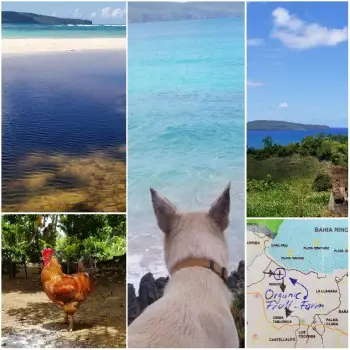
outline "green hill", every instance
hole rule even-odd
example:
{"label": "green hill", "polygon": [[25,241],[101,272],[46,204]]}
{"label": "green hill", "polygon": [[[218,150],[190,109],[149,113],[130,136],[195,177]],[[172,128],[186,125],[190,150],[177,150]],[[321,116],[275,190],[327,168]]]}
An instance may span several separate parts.
{"label": "green hill", "polygon": [[61,18],[30,13],[10,11],[2,11],[2,24],[31,24],[54,25],[64,25],[71,24],[75,25],[80,24],[91,25],[92,21],[88,20],[76,19],[65,18]]}
{"label": "green hill", "polygon": [[221,2],[216,2],[137,2],[128,2],[128,19],[129,23],[166,21],[179,20],[186,20],[208,18],[217,18],[243,16],[244,14],[244,3],[225,2]]}
{"label": "green hill", "polygon": [[270,130],[268,131],[275,130],[322,130],[329,129],[329,126],[323,125],[303,124],[283,121],[263,120],[255,120],[257,121],[252,121],[247,123],[247,130]]}

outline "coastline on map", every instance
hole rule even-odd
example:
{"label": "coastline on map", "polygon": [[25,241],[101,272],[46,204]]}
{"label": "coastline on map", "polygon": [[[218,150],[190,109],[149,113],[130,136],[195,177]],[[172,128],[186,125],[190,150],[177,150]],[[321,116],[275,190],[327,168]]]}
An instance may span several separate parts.
{"label": "coastline on map", "polygon": [[19,3],[5,2],[2,8],[2,59],[3,75],[2,94],[3,98],[2,119],[2,206],[3,212],[125,212],[126,208],[126,34],[125,3],[82,2],[78,9],[73,2],[57,3]]}

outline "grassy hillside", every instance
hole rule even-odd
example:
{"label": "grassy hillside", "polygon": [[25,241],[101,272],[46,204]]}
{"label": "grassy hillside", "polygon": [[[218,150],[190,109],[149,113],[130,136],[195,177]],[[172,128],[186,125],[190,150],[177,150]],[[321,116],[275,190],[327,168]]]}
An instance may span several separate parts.
{"label": "grassy hillside", "polygon": [[[307,136],[300,143],[296,142],[283,146],[274,143],[271,137],[265,137],[263,141],[264,149],[247,148],[247,217],[313,217],[345,215],[347,202],[347,181],[346,177],[348,165],[348,135],[330,135],[320,134],[316,136]],[[341,195],[343,201],[337,213],[333,204],[331,212],[327,211],[332,187],[335,182],[339,188],[346,191]]]}
{"label": "grassy hillside", "polygon": [[283,158],[270,158],[262,161],[258,161],[249,156],[247,160],[248,168],[247,175],[248,173],[247,189],[248,193],[247,214],[248,217],[319,217],[324,216],[324,211],[327,206],[330,194],[330,190],[320,191],[315,191],[313,188],[314,181],[318,174],[330,174],[331,164],[328,162],[321,162],[313,157],[291,156]]}
{"label": "grassy hillside", "polygon": [[303,157],[299,155],[294,155],[286,157],[271,157],[267,159],[259,160],[248,154],[247,159],[247,171],[248,179],[264,180],[269,174],[273,180],[277,182],[288,181],[295,179],[308,179],[314,176],[319,172],[324,171],[329,172],[331,164],[326,162],[320,162],[317,158],[310,156]]}

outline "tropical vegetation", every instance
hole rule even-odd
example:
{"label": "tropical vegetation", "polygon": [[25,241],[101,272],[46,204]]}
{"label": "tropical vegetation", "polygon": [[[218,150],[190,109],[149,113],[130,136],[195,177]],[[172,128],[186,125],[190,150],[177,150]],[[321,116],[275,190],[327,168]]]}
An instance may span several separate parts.
{"label": "tropical vegetation", "polygon": [[64,261],[75,261],[84,256],[90,256],[97,260],[107,260],[115,256],[124,254],[126,250],[126,219],[125,215],[75,215],[71,214],[67,215],[59,214],[35,215],[30,214],[26,215],[13,214],[2,216],[2,248],[10,250],[18,254],[24,254],[28,262],[36,263],[41,261],[41,253],[44,247],[49,247],[54,248],[59,258]]}
{"label": "tropical vegetation", "polygon": [[327,215],[326,209],[329,201],[332,184],[332,167],[348,168],[348,135],[330,135],[320,134],[314,137],[310,136],[306,137],[300,142],[295,142],[284,146],[275,143],[271,137],[265,137],[263,141],[264,147],[260,149],[248,147],[247,152],[247,217],[318,217]]}

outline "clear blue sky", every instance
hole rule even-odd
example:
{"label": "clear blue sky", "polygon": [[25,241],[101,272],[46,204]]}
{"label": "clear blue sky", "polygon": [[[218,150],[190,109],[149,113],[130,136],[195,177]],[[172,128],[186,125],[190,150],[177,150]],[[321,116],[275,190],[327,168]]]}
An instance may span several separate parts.
{"label": "clear blue sky", "polygon": [[248,44],[247,51],[248,73],[247,104],[248,120],[266,119],[308,123],[324,124],[335,127],[348,127],[348,98],[347,37],[348,15],[347,3],[341,2],[269,3],[263,3],[249,3],[247,7],[247,15],[248,21],[247,30]]}
{"label": "clear blue sky", "polygon": [[126,7],[126,2],[90,2],[88,1],[80,2],[20,2],[4,1],[2,4],[2,10],[8,11],[29,12],[46,15],[68,18],[79,18],[92,20],[94,24],[126,24],[126,15],[125,11]]}

